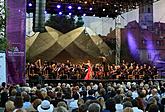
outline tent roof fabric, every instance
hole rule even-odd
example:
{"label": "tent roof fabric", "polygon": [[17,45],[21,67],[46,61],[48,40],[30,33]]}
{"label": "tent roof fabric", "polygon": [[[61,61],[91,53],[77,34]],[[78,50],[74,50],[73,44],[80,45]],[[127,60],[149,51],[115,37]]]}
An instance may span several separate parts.
{"label": "tent roof fabric", "polygon": [[60,62],[66,61],[68,59],[75,63],[83,62],[87,60],[99,61],[99,56],[104,56],[108,58],[110,58],[110,52],[111,50],[105,42],[90,29],[89,28],[81,27],[71,31],[65,34],[63,34],[60,32],[50,27],[45,26],[47,27],[44,28],[48,31],[47,32],[41,33],[37,33],[33,36],[26,39],[26,54],[29,61],[34,61],[38,59],[40,59],[48,61],[54,60]]}

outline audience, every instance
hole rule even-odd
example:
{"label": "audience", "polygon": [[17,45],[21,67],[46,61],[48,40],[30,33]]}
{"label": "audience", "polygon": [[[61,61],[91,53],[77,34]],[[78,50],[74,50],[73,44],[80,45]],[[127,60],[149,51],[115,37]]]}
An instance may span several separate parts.
{"label": "audience", "polygon": [[[107,82],[103,83],[99,82],[93,82],[89,83],[85,82],[77,82],[63,83],[45,84],[38,82],[40,84],[21,84],[13,85],[2,83],[0,87],[0,107],[4,108],[5,112],[164,112],[165,102],[165,80],[158,81],[154,80],[143,80],[140,82],[122,82],[122,80],[119,82]],[[78,72],[82,73],[83,70],[85,74],[85,64],[83,68],[79,65],[74,65],[70,63],[64,64],[55,63],[53,66],[55,68],[51,68],[51,66],[45,65],[43,66],[49,67],[48,72],[54,70],[54,78],[65,78],[62,76],[67,76],[67,79],[77,78],[83,79],[83,75],[78,77],[73,72]],[[125,78],[119,71],[125,70],[129,68],[128,64],[123,64],[119,67],[114,65],[109,67],[114,71],[109,71],[113,77],[107,76],[112,79],[115,74],[120,75],[120,78]],[[42,72],[46,72],[38,69],[34,66],[28,65],[36,68],[29,68],[30,72],[34,72],[33,69]],[[137,65],[131,64],[130,67],[138,69]],[[96,70],[97,76],[93,78],[105,78],[98,75]],[[101,65],[97,65],[95,69],[100,69]],[[105,74],[109,74],[107,70]],[[146,66],[142,69],[146,68]]]}
{"label": "audience", "polygon": [[[9,85],[4,88],[3,86],[0,86],[1,94],[1,99],[0,104],[6,104],[0,106],[5,109],[5,112],[37,112],[35,111],[42,112],[98,112],[132,112],[130,111],[137,112],[155,112],[159,111],[160,112],[164,112],[165,97],[164,88],[165,81],[158,82],[153,80],[148,81],[144,81],[135,83],[136,82],[123,82],[115,83],[117,82],[97,83],[92,82],[88,84],[87,82],[77,83],[70,83],[47,84],[39,85],[41,84],[34,85],[30,87],[29,85]],[[3,95],[6,98],[2,98]],[[148,88],[148,90],[145,89]]]}

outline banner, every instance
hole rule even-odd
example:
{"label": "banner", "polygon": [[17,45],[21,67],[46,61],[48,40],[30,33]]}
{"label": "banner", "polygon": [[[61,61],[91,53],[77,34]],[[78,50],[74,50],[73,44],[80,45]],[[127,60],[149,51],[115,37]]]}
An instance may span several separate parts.
{"label": "banner", "polygon": [[6,82],[6,54],[4,53],[0,53],[0,85],[2,82]]}
{"label": "banner", "polygon": [[6,54],[7,58],[7,82],[11,84],[16,84],[25,83],[25,46],[26,22],[26,0],[7,0],[6,3],[7,14],[6,21],[6,32],[8,43],[8,49]]}

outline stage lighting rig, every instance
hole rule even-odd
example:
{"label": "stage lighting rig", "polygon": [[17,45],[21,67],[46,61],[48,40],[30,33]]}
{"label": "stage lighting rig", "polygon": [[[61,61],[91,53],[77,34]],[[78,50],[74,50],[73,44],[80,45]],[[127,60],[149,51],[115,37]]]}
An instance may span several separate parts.
{"label": "stage lighting rig", "polygon": [[[62,14],[67,14],[72,13],[72,15],[91,16],[96,15],[94,16],[104,17],[108,17],[115,18],[116,16],[126,12],[130,11],[139,7],[140,6],[150,4],[154,2],[160,1],[158,0],[46,0],[46,9],[47,13],[52,14],[59,14],[59,12],[62,12]],[[27,12],[34,12],[35,8],[35,0],[27,0]]]}

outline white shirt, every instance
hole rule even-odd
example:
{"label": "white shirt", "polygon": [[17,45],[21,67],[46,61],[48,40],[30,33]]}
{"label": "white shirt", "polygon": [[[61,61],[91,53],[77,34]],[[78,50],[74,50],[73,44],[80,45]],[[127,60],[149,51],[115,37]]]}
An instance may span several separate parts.
{"label": "white shirt", "polygon": [[123,105],[121,104],[117,104],[115,105],[116,111],[117,112],[123,112]]}
{"label": "white shirt", "polygon": [[133,99],[136,99],[134,98],[138,97],[138,95],[137,91],[133,91],[132,94]]}
{"label": "white shirt", "polygon": [[139,107],[133,107],[132,110],[133,108],[133,112],[144,112],[140,109],[137,108]]}

